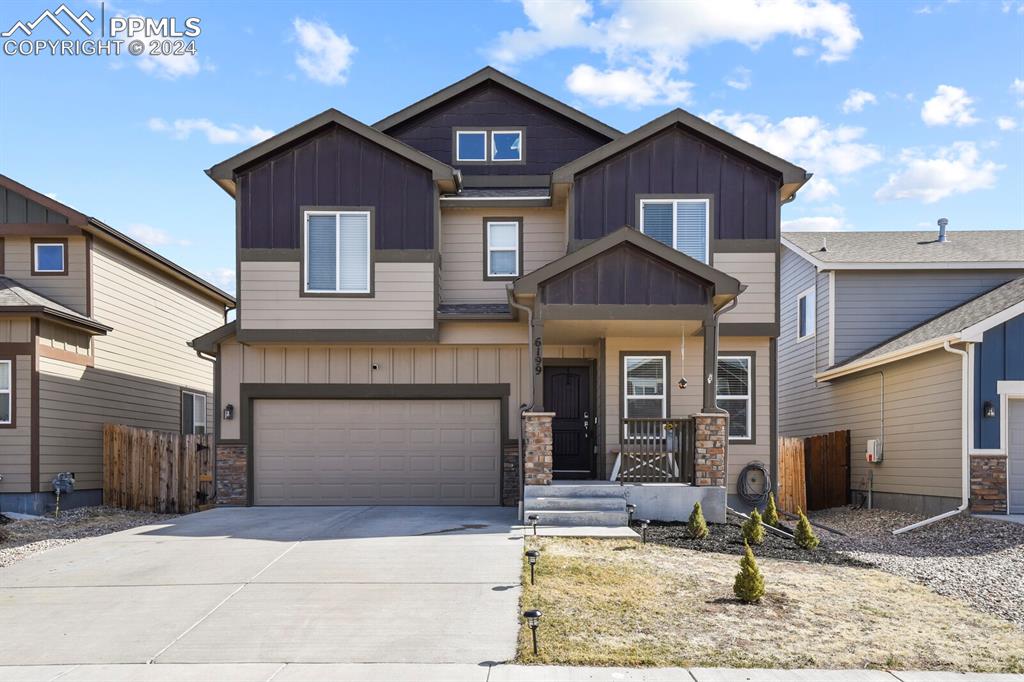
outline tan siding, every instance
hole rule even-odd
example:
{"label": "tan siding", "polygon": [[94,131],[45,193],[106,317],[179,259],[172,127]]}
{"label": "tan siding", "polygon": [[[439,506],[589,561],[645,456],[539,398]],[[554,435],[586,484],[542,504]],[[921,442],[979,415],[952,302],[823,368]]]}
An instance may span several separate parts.
{"label": "tan siding", "polygon": [[0,320],[0,343],[23,343],[31,341],[31,320],[27,318],[21,319],[4,319]]}
{"label": "tan siding", "polygon": [[725,323],[774,323],[776,307],[775,274],[775,253],[719,253],[714,255],[714,267],[740,280],[741,284],[748,287],[740,296],[736,308],[723,315],[721,321]]}
{"label": "tan siding", "polygon": [[770,420],[773,407],[771,403],[770,368],[773,360],[770,356],[770,340],[766,337],[720,337],[720,354],[726,355],[730,351],[750,351],[755,353],[755,393],[754,416],[755,442],[751,444],[734,441],[730,443],[728,458],[728,491],[733,494],[736,490],[736,480],[743,467],[755,460],[770,465],[771,441]]}
{"label": "tan siding", "polygon": [[512,322],[468,322],[440,322],[439,327],[439,343],[444,344],[514,344],[527,342],[527,327],[525,322],[518,323]]}
{"label": "tan siding", "polygon": [[92,337],[87,333],[45,320],[41,320],[39,327],[39,343],[52,348],[70,352],[85,356],[89,356]]}
{"label": "tan siding", "polygon": [[442,267],[441,274],[441,301],[447,303],[506,302],[505,281],[487,281],[483,280],[484,266],[483,254],[484,244],[483,221],[485,217],[521,217],[523,221],[523,245],[524,275],[564,255],[566,251],[566,223],[564,210],[560,208],[538,208],[534,209],[446,209],[442,211],[441,238]]}
{"label": "tan siding", "polygon": [[431,329],[434,322],[434,265],[430,263],[406,262],[375,264],[374,296],[361,298],[329,297],[300,297],[300,264],[296,262],[270,262],[248,261],[241,263],[241,292],[240,325],[246,329]]}
{"label": "tan siding", "polygon": [[86,260],[87,249],[85,237],[69,237],[67,259],[68,275],[32,276],[32,256],[31,237],[7,236],[4,240],[4,274],[19,281],[26,286],[64,305],[84,314],[86,310],[87,293]]}
{"label": "tan siding", "polygon": [[0,428],[0,474],[3,478],[0,482],[0,492],[30,492],[31,422],[31,411],[32,397],[31,374],[32,357],[27,355],[17,355],[15,359],[15,428]]}

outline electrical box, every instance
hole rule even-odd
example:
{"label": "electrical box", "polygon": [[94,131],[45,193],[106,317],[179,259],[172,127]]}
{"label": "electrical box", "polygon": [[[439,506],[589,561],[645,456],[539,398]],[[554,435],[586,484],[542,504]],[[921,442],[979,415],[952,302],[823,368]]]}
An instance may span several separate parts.
{"label": "electrical box", "polygon": [[867,462],[872,463],[881,463],[883,458],[881,444],[880,440],[874,439],[868,439],[866,445],[866,453],[865,457]]}

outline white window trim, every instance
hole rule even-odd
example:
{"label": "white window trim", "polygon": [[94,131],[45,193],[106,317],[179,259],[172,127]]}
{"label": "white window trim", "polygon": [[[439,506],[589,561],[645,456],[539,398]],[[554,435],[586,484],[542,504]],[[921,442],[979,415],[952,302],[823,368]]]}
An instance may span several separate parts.
{"label": "white window trim", "polygon": [[[486,265],[488,277],[516,277],[520,276],[519,268],[520,256],[520,223],[513,221],[494,220],[487,222],[487,261]],[[491,247],[491,227],[495,225],[512,225],[515,238],[515,247]],[[513,273],[496,273],[492,272],[491,263],[491,254],[495,252],[514,252],[514,257],[515,269]]]}
{"label": "white window trim", "polygon": [[672,229],[672,248],[675,249],[678,242],[678,214],[675,208],[675,204],[680,203],[702,203],[706,205],[705,216],[705,256],[704,263],[709,265],[710,259],[710,199],[706,198],[680,198],[676,199],[640,199],[640,213],[639,220],[641,233],[646,234],[644,227],[644,207],[648,204],[673,204],[672,217],[673,224]]}
{"label": "white window trim", "polygon": [[[66,268],[66,252],[64,243],[60,242],[38,242],[33,245],[33,270],[38,273],[63,273]],[[39,257],[39,247],[59,247],[61,252],[61,267],[57,269],[47,269],[39,267],[40,262]]]}
{"label": "white window trim", "polygon": [[9,425],[13,423],[14,415],[13,393],[14,379],[13,370],[14,372],[13,362],[10,360],[0,360],[0,365],[7,365],[8,369],[9,386],[5,389],[0,386],[0,395],[6,395],[9,407],[8,414],[8,419],[4,420],[0,420],[0,424]]}
{"label": "white window trim", "polygon": [[[489,154],[491,140],[489,131],[485,130],[456,130],[456,162],[473,162],[484,163],[490,161],[490,152]],[[470,159],[462,158],[461,151],[461,136],[465,134],[468,135],[483,135],[484,139],[484,158],[480,159]]]}
{"label": "white window trim", "polygon": [[[730,441],[752,441],[753,397],[751,393],[752,379],[752,360],[750,356],[746,355],[718,355],[718,361],[727,360],[738,360],[743,362],[746,366],[747,378],[747,391],[745,395],[728,395],[716,394],[716,406],[719,400],[744,400],[747,402],[745,432],[746,436],[729,436]],[[716,376],[718,369],[716,364]]]}
{"label": "white window trim", "polygon": [[[190,433],[196,434],[196,426],[202,426],[204,434],[208,433],[207,414],[207,398],[206,394],[186,390],[182,390],[183,395],[188,395],[192,397],[193,403],[193,411],[191,429]],[[202,410],[198,410],[196,404],[199,399],[202,399],[203,406]]]}
{"label": "white window trim", "polygon": [[[371,290],[371,270],[373,257],[372,252],[372,221],[369,211],[323,211],[311,210],[304,213],[303,266],[303,293],[324,294],[368,294]],[[335,215],[335,226],[336,234],[335,238],[336,258],[335,289],[311,289],[309,285],[309,217],[317,215]],[[342,215],[366,215],[368,254],[366,265],[366,287],[358,289],[344,289],[338,288],[341,278],[341,255],[340,220]]]}
{"label": "white window trim", "polygon": [[[505,163],[523,161],[523,131],[520,129],[508,129],[506,130],[493,130],[489,131],[490,149],[490,160],[495,163]],[[495,146],[494,137],[497,134],[517,134],[519,137],[519,147],[517,151],[517,157],[513,159],[494,159],[497,151]]]}
{"label": "white window trim", "polygon": [[[802,292],[797,296],[796,303],[796,337],[798,342],[814,337],[816,335],[817,319],[817,304],[815,287],[812,286]],[[801,318],[800,320],[801,301],[809,297],[813,297],[814,309],[809,308],[813,313],[813,323],[808,326],[808,333],[802,336],[800,334],[800,328]]]}

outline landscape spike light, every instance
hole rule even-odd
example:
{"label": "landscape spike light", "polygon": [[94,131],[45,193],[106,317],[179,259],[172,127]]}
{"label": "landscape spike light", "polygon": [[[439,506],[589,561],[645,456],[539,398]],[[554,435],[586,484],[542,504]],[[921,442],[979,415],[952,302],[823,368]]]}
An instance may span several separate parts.
{"label": "landscape spike light", "polygon": [[524,611],[523,615],[532,631],[533,653],[536,656],[539,652],[538,648],[537,631],[542,613],[540,610],[529,610]]}
{"label": "landscape spike light", "polygon": [[525,554],[528,560],[530,566],[531,578],[531,585],[535,585],[535,567],[539,557],[540,553],[538,550],[528,550]]}
{"label": "landscape spike light", "polygon": [[650,522],[649,520],[639,520],[638,522],[641,528],[641,538],[642,544],[646,544],[646,538],[647,528]]}
{"label": "landscape spike light", "polygon": [[636,511],[636,505],[631,503],[626,504],[626,508],[628,516],[628,520],[627,525],[632,527],[633,518]]}
{"label": "landscape spike light", "polygon": [[537,532],[538,515],[530,515],[526,518],[530,521],[533,529],[533,535],[536,536]]}

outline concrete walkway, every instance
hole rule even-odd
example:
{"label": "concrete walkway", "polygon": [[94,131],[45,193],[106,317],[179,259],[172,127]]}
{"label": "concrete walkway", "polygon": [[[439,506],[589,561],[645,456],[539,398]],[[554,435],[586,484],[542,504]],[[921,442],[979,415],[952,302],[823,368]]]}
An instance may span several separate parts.
{"label": "concrete walkway", "polygon": [[965,674],[942,672],[893,672],[869,670],[774,670],[655,668],[651,669],[515,666],[508,665],[326,664],[158,664],[152,665],[107,665],[0,667],[0,682],[199,682],[210,680],[226,682],[304,682],[317,680],[336,682],[978,682],[1020,680],[1024,677],[1015,675]]}

